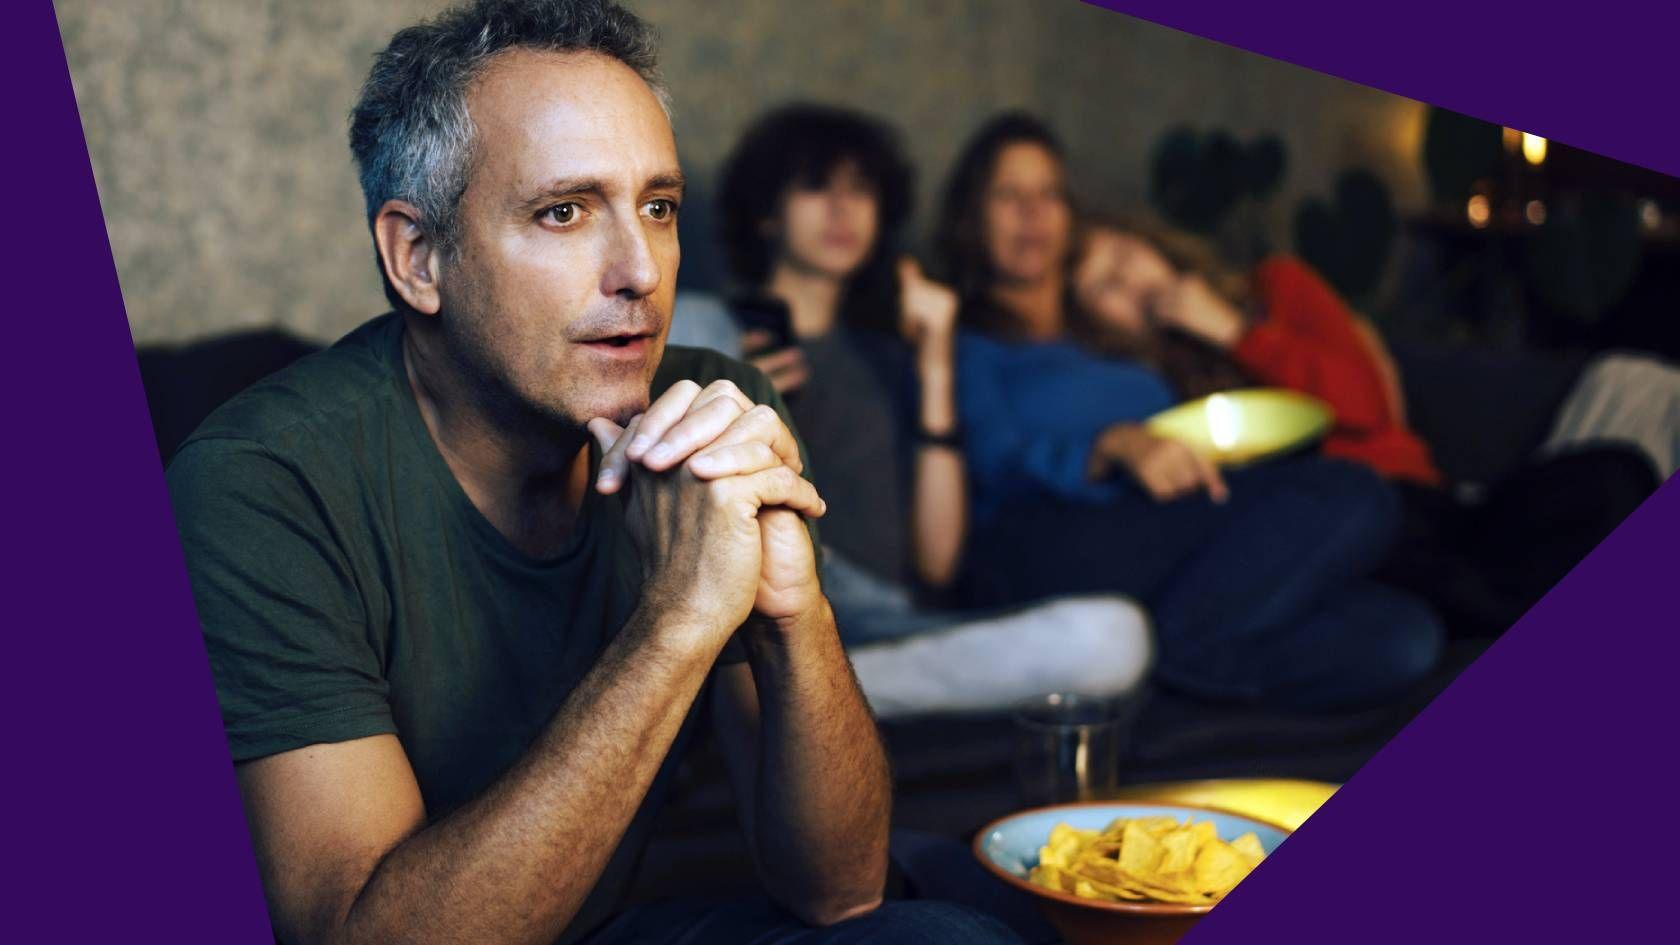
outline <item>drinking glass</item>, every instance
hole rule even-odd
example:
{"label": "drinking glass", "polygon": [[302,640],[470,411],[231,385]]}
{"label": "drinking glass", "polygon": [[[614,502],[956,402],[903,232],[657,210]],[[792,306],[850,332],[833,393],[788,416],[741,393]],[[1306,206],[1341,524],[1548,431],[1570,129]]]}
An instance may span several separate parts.
{"label": "drinking glass", "polygon": [[1117,785],[1119,759],[1129,730],[1132,700],[1061,692],[1026,699],[1015,706],[1014,764],[1017,787],[1023,803],[1028,806],[1100,799],[1111,796]]}

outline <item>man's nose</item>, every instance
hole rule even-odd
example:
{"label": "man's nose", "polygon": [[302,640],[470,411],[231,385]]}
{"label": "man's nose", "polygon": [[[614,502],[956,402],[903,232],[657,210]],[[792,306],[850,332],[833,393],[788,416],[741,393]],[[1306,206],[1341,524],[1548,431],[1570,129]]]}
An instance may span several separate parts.
{"label": "man's nose", "polygon": [[660,285],[662,274],[649,235],[638,216],[616,228],[608,250],[609,256],[604,274],[603,293],[638,298],[652,294]]}

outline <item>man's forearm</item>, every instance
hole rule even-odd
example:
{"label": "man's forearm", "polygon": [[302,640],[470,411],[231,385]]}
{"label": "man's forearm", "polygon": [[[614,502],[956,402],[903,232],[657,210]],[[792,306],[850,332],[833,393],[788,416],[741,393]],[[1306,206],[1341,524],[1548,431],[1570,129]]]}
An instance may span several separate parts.
{"label": "man's forearm", "polygon": [[[925,445],[916,449],[911,523],[916,572],[923,582],[936,588],[948,585],[955,578],[966,537],[966,468],[960,448]],[[926,341],[917,358],[920,395],[918,419],[923,431],[941,436],[958,429],[953,359],[950,341]]]}
{"label": "man's forearm", "polygon": [[415,833],[386,855],[327,940],[336,943],[413,942],[548,943],[558,936],[579,909],[611,857],[663,761],[716,656],[709,645],[696,647],[682,631],[638,610],[523,757],[482,795],[442,820]]}
{"label": "man's forearm", "polygon": [[822,925],[868,909],[879,902],[885,880],[891,781],[879,737],[838,638],[831,612],[825,607],[805,625],[749,635],[748,644],[760,706],[761,728],[753,836],[761,873],[773,897],[807,921]]}

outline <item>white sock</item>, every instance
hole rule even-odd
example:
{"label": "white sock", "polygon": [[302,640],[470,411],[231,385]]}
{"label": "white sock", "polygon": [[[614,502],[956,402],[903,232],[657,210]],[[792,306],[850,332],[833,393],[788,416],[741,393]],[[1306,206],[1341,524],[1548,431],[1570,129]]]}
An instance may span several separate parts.
{"label": "white sock", "polygon": [[849,653],[861,687],[878,718],[889,718],[920,714],[998,709],[1035,695],[1065,690],[1108,697],[1129,691],[1144,678],[1152,653],[1147,615],[1135,602],[1114,595],[1057,598],[1010,614],[950,627],[889,642],[856,647]]}

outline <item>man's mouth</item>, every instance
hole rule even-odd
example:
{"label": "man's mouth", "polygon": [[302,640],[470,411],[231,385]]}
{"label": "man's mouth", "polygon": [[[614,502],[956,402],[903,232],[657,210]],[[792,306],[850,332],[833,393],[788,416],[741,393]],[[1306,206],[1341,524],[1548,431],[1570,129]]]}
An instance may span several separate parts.
{"label": "man's mouth", "polygon": [[594,351],[603,356],[616,359],[633,359],[643,357],[650,350],[653,333],[629,332],[598,337],[581,342],[582,347]]}

